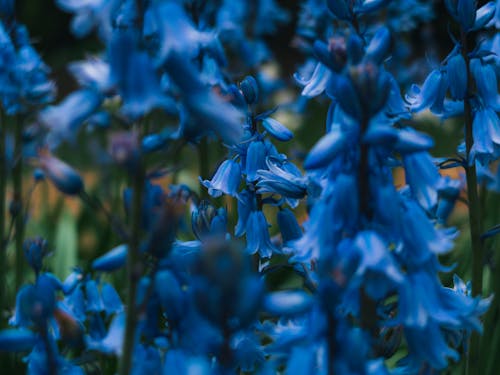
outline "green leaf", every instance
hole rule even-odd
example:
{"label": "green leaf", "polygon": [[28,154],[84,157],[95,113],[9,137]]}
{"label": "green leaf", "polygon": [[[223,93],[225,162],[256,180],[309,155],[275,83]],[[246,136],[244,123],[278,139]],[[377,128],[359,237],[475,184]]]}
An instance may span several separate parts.
{"label": "green leaf", "polygon": [[77,229],[75,217],[71,213],[66,210],[64,210],[57,224],[56,231],[55,241],[54,245],[55,249],[54,255],[52,261],[53,270],[54,274],[62,280],[68,276],[72,269],[77,263],[78,240],[77,235]]}

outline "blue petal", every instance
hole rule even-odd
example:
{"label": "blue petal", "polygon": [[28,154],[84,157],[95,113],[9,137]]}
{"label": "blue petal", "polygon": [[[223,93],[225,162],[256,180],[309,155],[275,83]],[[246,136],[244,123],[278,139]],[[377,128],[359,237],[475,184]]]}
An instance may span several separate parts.
{"label": "blue petal", "polygon": [[265,297],[264,306],[265,310],[270,313],[277,316],[290,316],[302,314],[309,311],[313,303],[313,298],[308,294],[302,291],[280,291],[270,293]]}
{"label": "blue petal", "polygon": [[331,129],[329,133],[322,137],[311,150],[305,160],[304,164],[304,168],[309,169],[318,169],[327,166],[336,156],[342,152],[346,144],[344,135],[339,127],[336,127]]}
{"label": "blue petal", "polygon": [[293,137],[293,133],[283,125],[279,122],[272,118],[268,117],[263,120],[262,124],[269,133],[271,135],[278,140],[283,141],[290,141]]}
{"label": "blue petal", "polygon": [[120,268],[125,264],[128,249],[128,245],[122,244],[112,249],[106,253],[96,259],[92,262],[92,266],[93,270],[110,272]]}
{"label": "blue petal", "polygon": [[8,329],[0,331],[0,350],[14,352],[31,350],[34,346],[37,340],[37,336],[31,331],[22,329]]}

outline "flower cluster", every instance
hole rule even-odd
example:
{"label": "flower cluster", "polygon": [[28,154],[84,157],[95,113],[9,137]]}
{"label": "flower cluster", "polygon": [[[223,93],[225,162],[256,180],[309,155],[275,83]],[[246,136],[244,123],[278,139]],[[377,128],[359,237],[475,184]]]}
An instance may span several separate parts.
{"label": "flower cluster", "polygon": [[[23,238],[30,202],[23,202],[22,162],[13,163],[17,292],[11,328],[0,330],[0,351],[25,353],[28,374],[83,374],[96,369],[122,374],[370,374],[418,374],[444,371],[473,345],[491,300],[483,299],[474,277],[472,287],[455,275],[453,287],[443,285],[439,274],[449,272],[439,257],[452,251],[458,230],[445,227],[461,191],[461,182],[439,174],[438,161],[429,154],[435,140],[412,127],[412,114],[428,108],[442,119],[462,115],[471,118],[464,156],[440,163],[444,166],[456,161],[470,172],[471,165],[486,166],[498,158],[500,142],[497,35],[470,51],[466,43],[470,34],[498,25],[498,12],[493,1],[476,10],[476,1],[445,1],[451,16],[459,25],[460,34],[451,53],[420,87],[412,85],[403,100],[400,89],[417,77],[420,69],[411,56],[407,33],[434,17],[433,6],[426,1],[348,0],[302,0],[297,18],[275,0],[98,0],[92,1],[56,0],[58,7],[72,15],[71,30],[78,39],[96,32],[103,46],[102,53],[68,65],[79,88],[53,105],[54,85],[48,78],[49,71],[30,44],[26,29],[15,22],[13,1],[0,2],[0,90],[2,109],[8,116],[21,114],[31,121],[19,123],[13,160],[26,155],[35,167],[35,184],[47,179],[60,193],[81,201],[111,228],[113,244],[88,262],[76,265],[64,281],[51,272],[46,258],[52,254],[51,243],[41,237]],[[270,75],[264,66],[276,68],[270,37],[296,18],[297,28],[294,43],[307,57],[294,77],[302,90],[292,105],[274,106],[282,93],[291,94],[286,79]],[[92,162],[121,189],[121,210],[92,193],[79,172],[55,155],[69,145],[79,150],[81,139],[92,139]],[[301,158],[294,135],[281,116],[291,108],[297,118],[308,111],[307,102],[318,97],[328,102],[325,133]],[[195,148],[199,155],[198,180],[180,184],[178,171],[184,167],[181,157]],[[210,161],[219,142],[227,154],[210,176]],[[23,258],[33,272],[34,280],[23,284]],[[0,251],[11,244],[0,221]],[[37,146],[36,152],[21,149],[26,139]],[[400,187],[395,176],[405,176]]]}

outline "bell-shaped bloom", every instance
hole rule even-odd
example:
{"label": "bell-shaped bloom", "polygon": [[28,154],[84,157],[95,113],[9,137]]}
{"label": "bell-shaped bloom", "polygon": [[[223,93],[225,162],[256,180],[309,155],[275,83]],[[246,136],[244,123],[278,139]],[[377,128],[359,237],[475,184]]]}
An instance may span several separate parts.
{"label": "bell-shaped bloom", "polygon": [[111,68],[109,64],[100,58],[94,57],[86,60],[74,62],[69,64],[68,69],[80,85],[96,90],[102,93],[107,93],[113,88],[113,82],[111,76]]}
{"label": "bell-shaped bloom", "polygon": [[370,231],[363,231],[358,233],[354,241],[354,247],[359,255],[359,264],[353,279],[355,283],[358,277],[359,286],[363,286],[368,294],[373,298],[377,300],[387,295],[391,290],[395,290],[397,285],[403,282],[404,277],[391,253],[387,251],[387,246],[376,232]]}
{"label": "bell-shaped bloom", "polygon": [[338,75],[333,77],[332,77],[327,88],[327,94],[335,98],[338,102],[344,112],[353,118],[359,121],[362,118],[364,111],[358,95],[358,91],[349,77],[342,75]]}
{"label": "bell-shaped bloom", "polygon": [[493,18],[495,15],[496,10],[497,6],[496,6],[494,1],[490,1],[477,10],[473,30],[477,30],[481,29],[487,25]]}
{"label": "bell-shaped bloom", "polygon": [[465,61],[461,54],[458,53],[449,59],[446,67],[448,76],[450,93],[452,98],[458,100],[464,100],[467,90],[467,69]]}
{"label": "bell-shaped bloom", "polygon": [[[145,51],[139,50],[137,36],[130,32],[125,32],[116,30],[110,43],[108,52],[111,70],[111,78],[116,85],[123,100],[123,105],[122,110],[126,115],[135,119],[144,115],[155,108],[162,108],[170,112],[176,113],[177,109],[173,101],[164,95],[161,89],[160,83],[160,79],[155,70],[150,55]],[[141,75],[136,73],[141,71]]]}
{"label": "bell-shaped bloom", "polygon": [[248,220],[250,213],[254,210],[256,206],[255,199],[255,195],[247,190],[243,190],[238,196],[237,204],[238,220],[237,224],[235,228],[235,236],[239,237],[245,234]]}
{"label": "bell-shaped bloom", "polygon": [[75,14],[71,22],[71,30],[74,35],[81,38],[90,33],[94,28],[98,28],[99,36],[104,40],[109,40],[112,30],[113,15],[118,8],[121,2],[117,0],[57,0],[57,5],[64,11]]}
{"label": "bell-shaped bloom", "polygon": [[279,166],[278,161],[268,158],[266,162],[268,169],[262,169],[258,170],[257,175],[258,180],[257,187],[259,193],[274,193],[279,194],[285,198],[296,199],[302,199],[306,194],[307,187],[306,180],[300,173],[300,171],[296,171],[290,172],[284,169],[290,163],[286,162]]}
{"label": "bell-shaped bloom", "polygon": [[242,124],[243,114],[237,109],[229,103],[225,101],[214,92],[208,89],[199,77],[199,74],[191,62],[186,60],[181,54],[175,53],[170,53],[164,67],[173,83],[180,89],[190,120],[187,124],[186,135],[196,138],[209,132],[213,132],[220,136],[226,143],[232,145],[238,143],[241,139],[243,135],[243,128]]}
{"label": "bell-shaped bloom", "polygon": [[421,88],[415,85],[412,85],[410,90],[407,94],[405,98],[409,105],[412,112],[419,112],[425,109],[433,106],[436,107],[442,107],[442,100],[444,100],[444,95],[448,86],[448,81],[444,72],[438,69],[434,69],[429,75],[424,82]]}
{"label": "bell-shaped bloom", "polygon": [[122,312],[124,308],[122,301],[115,288],[109,283],[106,282],[101,285],[101,298],[104,306],[104,310],[107,316]]}
{"label": "bell-shaped bloom", "polygon": [[261,140],[257,140],[251,142],[247,149],[245,167],[246,179],[249,183],[257,180],[257,171],[263,169],[267,168],[266,164],[267,150],[265,144]]}
{"label": "bell-shaped bloom", "polygon": [[123,341],[125,330],[125,311],[114,316],[109,327],[108,331],[104,337],[95,339],[91,337],[87,337],[86,342],[88,349],[92,350],[96,350],[103,353],[107,354],[111,354],[120,355],[122,351]]}
{"label": "bell-shaped bloom", "polygon": [[103,101],[103,97],[96,91],[88,89],[83,89],[75,92],[66,97],[60,104],[54,106],[50,106],[43,110],[39,115],[39,120],[50,130],[48,138],[48,142],[52,148],[57,146],[63,140],[72,140],[76,139],[79,128],[89,117],[97,111]]}
{"label": "bell-shaped bloom", "polygon": [[490,108],[486,107],[477,110],[474,116],[473,123],[473,135],[474,143],[471,152],[471,157],[470,162],[474,161],[474,157],[481,161],[488,161],[494,159],[498,154],[500,143],[500,120],[496,112]]}
{"label": "bell-shaped bloom", "polygon": [[298,83],[304,87],[301,93],[302,96],[309,97],[314,97],[319,95],[324,92],[333,73],[324,65],[320,63],[317,63],[314,69],[309,78],[304,78],[296,73],[294,77]]}
{"label": "bell-shaped bloom", "polygon": [[387,56],[390,48],[391,40],[391,35],[389,29],[385,27],[380,27],[375,33],[367,46],[366,51],[365,59],[373,61],[377,65],[382,63]]}
{"label": "bell-shaped bloom", "polygon": [[104,305],[102,300],[101,295],[98,289],[98,286],[95,280],[89,279],[85,284],[86,309],[88,313],[89,312],[98,313],[104,310]]}
{"label": "bell-shaped bloom", "polygon": [[405,209],[402,216],[401,225],[403,240],[404,244],[402,249],[398,249],[398,252],[401,252],[404,258],[403,262],[410,266],[420,266],[429,261],[433,256],[449,252],[452,248],[453,244],[449,234],[442,230],[434,228],[433,224],[430,222],[425,213],[419,205],[411,201],[404,202]]}
{"label": "bell-shaped bloom", "polygon": [[239,163],[231,159],[227,159],[221,164],[214,175],[211,180],[203,180],[202,182],[200,177],[201,184],[207,188],[210,195],[217,198],[223,194],[234,196],[237,194],[241,179],[241,168]]}
{"label": "bell-shaped bloom", "polygon": [[268,229],[268,223],[262,211],[254,211],[249,214],[247,222],[246,229],[247,246],[246,250],[251,254],[259,253],[260,257],[265,258],[269,258],[278,251],[271,241]]}
{"label": "bell-shaped bloom", "polygon": [[440,176],[435,165],[433,163],[431,156],[426,152],[417,152],[413,153],[407,154],[403,158],[405,169],[406,182],[410,187],[412,194],[424,209],[429,210],[433,208],[437,203],[437,185],[440,180]]}
{"label": "bell-shaped bloom", "polygon": [[291,211],[287,209],[282,210],[278,211],[277,218],[277,222],[280,229],[281,234],[283,243],[285,245],[291,241],[298,240],[302,235],[302,230],[299,225],[295,216]]}
{"label": "bell-shaped bloom", "polygon": [[171,322],[176,323],[183,317],[186,312],[187,306],[188,308],[185,294],[182,290],[181,285],[173,273],[167,270],[160,270],[155,277],[154,284],[155,292],[157,295],[162,308],[165,312],[167,317]]}
{"label": "bell-shaped bloom", "polygon": [[470,66],[471,72],[475,80],[478,94],[486,105],[490,107],[495,111],[500,112],[500,95],[498,91],[498,82],[494,67],[490,64],[484,63],[479,59],[472,59]]}
{"label": "bell-shaped bloom", "polygon": [[471,30],[475,24],[476,16],[476,10],[477,0],[446,0],[445,3],[449,13],[460,25],[466,32]]}
{"label": "bell-shaped bloom", "polygon": [[183,55],[187,60],[196,57],[201,49],[205,50],[221,62],[224,60],[224,55],[215,33],[201,31],[197,29],[180,4],[171,1],[158,3],[154,8],[155,20],[158,28],[158,32],[160,39],[160,49],[158,53],[160,61],[166,60],[169,54],[173,52]]}

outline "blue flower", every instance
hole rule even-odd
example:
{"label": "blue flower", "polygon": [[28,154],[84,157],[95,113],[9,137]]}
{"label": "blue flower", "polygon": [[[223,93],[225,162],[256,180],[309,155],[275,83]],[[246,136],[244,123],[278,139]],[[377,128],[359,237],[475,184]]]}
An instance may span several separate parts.
{"label": "blue flower", "polygon": [[98,92],[87,89],[82,89],[71,94],[63,100],[60,104],[53,106],[49,106],[39,113],[39,119],[49,130],[48,139],[47,141],[51,148],[58,146],[63,140],[75,140],[80,126],[101,106],[103,98]]}
{"label": "blue flower", "polygon": [[403,158],[407,183],[410,187],[412,194],[424,209],[431,210],[437,203],[438,191],[437,193],[438,184],[440,180],[440,176],[430,156],[427,152],[416,152],[414,153],[406,154]]}
{"label": "blue flower", "polygon": [[269,234],[267,221],[262,211],[252,211],[249,215],[246,225],[247,251],[251,254],[259,253],[262,258],[269,258],[279,250],[272,244]]}
{"label": "blue flower", "polygon": [[231,159],[227,159],[221,164],[214,175],[211,180],[204,180],[202,181],[200,176],[200,183],[207,188],[210,195],[214,197],[218,197],[224,194],[235,196],[238,191],[241,179],[241,168],[239,163]]}

